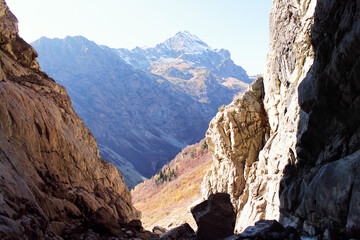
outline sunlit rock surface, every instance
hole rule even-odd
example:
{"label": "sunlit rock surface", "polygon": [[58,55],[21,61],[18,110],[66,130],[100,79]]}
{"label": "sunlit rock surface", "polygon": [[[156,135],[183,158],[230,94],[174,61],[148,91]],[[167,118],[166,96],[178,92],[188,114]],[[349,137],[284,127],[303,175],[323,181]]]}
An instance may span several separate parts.
{"label": "sunlit rock surface", "polygon": [[0,98],[0,239],[48,239],[57,239],[58,235],[64,237],[64,231],[73,227],[81,228],[81,224],[102,207],[102,216],[113,219],[121,225],[139,217],[139,213],[132,207],[130,194],[119,171],[100,157],[96,141],[91,133],[71,107],[71,102],[64,87],[57,84],[45,74],[41,72],[36,59],[37,55],[34,49],[18,36],[17,20],[2,0],[0,4],[0,29],[1,33],[0,54],[1,69]]}

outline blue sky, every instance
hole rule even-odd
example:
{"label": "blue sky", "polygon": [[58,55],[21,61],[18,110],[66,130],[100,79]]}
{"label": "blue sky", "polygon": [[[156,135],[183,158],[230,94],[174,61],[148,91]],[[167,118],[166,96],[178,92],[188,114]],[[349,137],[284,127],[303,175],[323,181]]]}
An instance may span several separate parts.
{"label": "blue sky", "polygon": [[233,60],[250,74],[262,73],[265,66],[265,61],[268,48],[269,28],[269,13],[272,4],[272,0],[257,0],[253,1],[237,0],[101,0],[64,0],[60,1],[54,0],[5,0],[19,21],[20,36],[30,43],[42,36],[51,38],[81,35],[99,44],[115,48],[133,48],[137,46],[154,46],[181,31],[186,30],[196,35],[211,47],[228,49],[231,53]]}

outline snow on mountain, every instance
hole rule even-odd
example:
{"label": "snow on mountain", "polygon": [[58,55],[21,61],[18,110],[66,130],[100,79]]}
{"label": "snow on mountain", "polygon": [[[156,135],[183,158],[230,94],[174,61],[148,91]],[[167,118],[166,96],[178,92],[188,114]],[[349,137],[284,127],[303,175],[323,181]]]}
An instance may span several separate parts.
{"label": "snow on mountain", "polygon": [[174,51],[183,53],[188,54],[200,54],[204,52],[205,51],[210,51],[214,50],[196,36],[187,31],[182,31],[184,32],[178,32],[174,37],[170,38],[163,43],[157,45],[156,47],[159,48],[165,48],[169,50],[174,50]]}
{"label": "snow on mountain", "polygon": [[166,62],[178,60],[182,60],[191,65],[209,70],[215,69],[219,65],[225,60],[230,58],[230,51],[223,49],[214,49],[209,46],[199,38],[187,31],[181,31],[174,36],[166,40],[162,43],[158,44],[154,47],[143,48],[137,47],[131,50],[120,48],[122,49],[117,49],[117,54],[128,63],[132,65],[133,67],[144,70],[151,70],[151,62],[162,62],[165,60]]}

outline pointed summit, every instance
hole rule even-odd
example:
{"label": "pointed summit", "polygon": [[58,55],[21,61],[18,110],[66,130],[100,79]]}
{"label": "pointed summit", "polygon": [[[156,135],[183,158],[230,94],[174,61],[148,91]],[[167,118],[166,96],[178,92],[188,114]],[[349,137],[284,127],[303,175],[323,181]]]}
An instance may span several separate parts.
{"label": "pointed summit", "polygon": [[195,35],[194,35],[187,31],[180,31],[173,37],[166,40],[165,42],[161,44],[164,47],[169,50],[173,50],[177,52],[180,52],[188,54],[196,54],[201,53],[208,50],[212,50],[209,46]]}

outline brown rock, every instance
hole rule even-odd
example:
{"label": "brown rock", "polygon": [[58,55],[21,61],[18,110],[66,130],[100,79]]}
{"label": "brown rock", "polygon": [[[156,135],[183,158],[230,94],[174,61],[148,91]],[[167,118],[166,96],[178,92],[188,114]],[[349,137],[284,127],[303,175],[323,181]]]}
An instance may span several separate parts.
{"label": "brown rock", "polygon": [[[73,109],[65,88],[57,84],[45,74],[41,72],[36,61],[36,53],[32,47],[25,42],[18,36],[17,21],[6,5],[5,1],[0,0],[0,55],[1,67],[0,76],[6,76],[7,82],[0,82],[0,183],[0,235],[12,237],[19,240],[25,236],[30,239],[57,238],[56,234],[63,236],[69,231],[71,226],[78,226],[72,229],[80,236],[87,230],[79,223],[86,222],[91,225],[89,219],[96,221],[111,234],[120,234],[115,228],[117,222],[128,222],[139,217],[139,213],[134,208],[131,203],[131,197],[121,175],[115,167],[109,164],[100,157],[96,141],[93,136]],[[110,228],[106,226],[111,221]]]}
{"label": "brown rock", "polygon": [[135,235],[137,239],[148,240],[154,240],[159,239],[159,236],[156,234],[152,233],[148,231],[144,231],[144,232],[135,233],[137,234]]}
{"label": "brown rock", "polygon": [[142,228],[142,224],[140,220],[133,220],[131,221],[125,226],[129,229],[135,232],[140,232],[144,231],[143,226]]}
{"label": "brown rock", "polygon": [[102,207],[102,208],[99,209],[92,215],[86,220],[86,228],[90,228],[96,232],[105,235],[103,234],[114,236],[121,237],[124,235],[119,224],[116,220],[106,209]]}
{"label": "brown rock", "polygon": [[19,63],[24,66],[33,69],[40,70],[39,65],[35,59],[38,56],[35,50],[21,38],[19,37],[18,32],[18,23],[16,17],[12,13],[7,6],[5,0],[0,0],[0,7],[1,11],[0,16],[0,33],[1,31],[0,44],[1,44],[0,49],[5,53],[9,55]]}
{"label": "brown rock", "polygon": [[191,209],[191,213],[192,213],[196,221],[198,228],[197,235],[199,239],[214,240],[227,237],[233,235],[234,231],[236,216],[233,206],[230,200],[230,195],[226,193],[219,193],[210,195],[209,199],[197,205]]}

